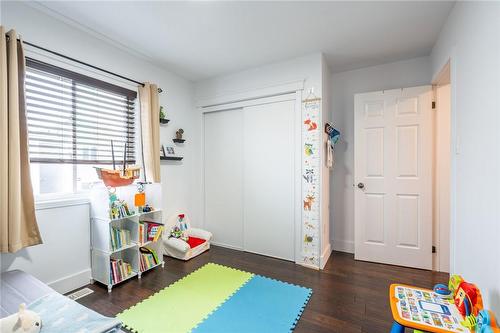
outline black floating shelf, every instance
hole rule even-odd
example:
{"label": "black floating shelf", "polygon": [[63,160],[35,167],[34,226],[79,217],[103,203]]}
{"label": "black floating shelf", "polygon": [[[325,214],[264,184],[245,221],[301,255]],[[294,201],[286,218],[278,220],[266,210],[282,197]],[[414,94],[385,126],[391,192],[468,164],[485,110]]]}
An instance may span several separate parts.
{"label": "black floating shelf", "polygon": [[167,119],[160,119],[160,123],[163,124],[169,124],[167,123],[171,120]]}
{"label": "black floating shelf", "polygon": [[179,161],[183,159],[183,157],[179,156],[160,156],[160,160],[168,160]]}
{"label": "black floating shelf", "polygon": [[178,143],[183,143],[187,140],[183,139],[173,139],[173,142]]}

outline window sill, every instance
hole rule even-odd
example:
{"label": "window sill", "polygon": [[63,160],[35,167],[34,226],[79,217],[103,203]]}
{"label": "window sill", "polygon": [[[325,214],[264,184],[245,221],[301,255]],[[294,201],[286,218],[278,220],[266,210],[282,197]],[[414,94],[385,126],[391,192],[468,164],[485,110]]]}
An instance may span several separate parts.
{"label": "window sill", "polygon": [[88,196],[83,194],[70,194],[62,196],[49,198],[39,198],[35,200],[35,210],[41,210],[57,208],[72,206],[89,204],[90,200]]}

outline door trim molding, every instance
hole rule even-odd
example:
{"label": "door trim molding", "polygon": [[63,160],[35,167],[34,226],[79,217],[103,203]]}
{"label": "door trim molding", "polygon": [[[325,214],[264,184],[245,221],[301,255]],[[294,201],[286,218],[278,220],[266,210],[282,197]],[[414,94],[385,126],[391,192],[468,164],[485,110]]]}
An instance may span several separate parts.
{"label": "door trim molding", "polygon": [[211,112],[209,110],[219,109],[217,110],[227,109],[225,105],[241,102],[249,101],[257,99],[293,93],[303,90],[305,79],[302,80],[294,81],[276,85],[242,91],[231,93],[216,95],[213,97],[199,100],[196,104],[203,112]]}
{"label": "door trim molding", "polygon": [[[294,205],[293,209],[294,227],[294,262],[300,264],[301,251],[302,223],[302,213],[301,206],[302,202],[301,193],[302,189],[301,184],[302,174],[302,148],[301,144],[302,140],[301,122],[303,81],[297,81],[294,85],[288,84],[273,87],[281,89],[281,93],[275,95],[258,98],[258,97],[231,103],[200,107],[202,120],[201,142],[202,152],[201,167],[203,171],[201,175],[203,227],[206,223],[206,204],[205,167],[205,121],[204,114],[207,113],[221,111],[240,110],[247,106],[259,105],[273,103],[283,101],[294,101],[294,144],[295,148],[294,155],[294,178],[293,182],[294,194],[293,199]],[[244,251],[244,249],[220,243],[213,243],[221,246]],[[292,88],[296,90],[290,92],[285,90]]]}
{"label": "door trim molding", "polygon": [[285,93],[277,95],[258,98],[251,99],[242,101],[212,106],[204,107],[201,109],[203,114],[204,113],[223,111],[227,111],[245,108],[246,107],[274,103],[278,102],[295,100],[296,92],[290,93]]}

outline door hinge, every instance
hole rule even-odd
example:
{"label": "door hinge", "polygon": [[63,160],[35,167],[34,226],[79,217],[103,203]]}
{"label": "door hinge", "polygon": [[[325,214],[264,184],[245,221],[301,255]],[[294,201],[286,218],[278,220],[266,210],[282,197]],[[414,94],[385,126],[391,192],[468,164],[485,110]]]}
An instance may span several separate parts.
{"label": "door hinge", "polygon": [[432,253],[437,253],[436,246],[432,246]]}
{"label": "door hinge", "polygon": [[435,109],[436,107],[436,103],[434,100],[432,103],[432,109]]}

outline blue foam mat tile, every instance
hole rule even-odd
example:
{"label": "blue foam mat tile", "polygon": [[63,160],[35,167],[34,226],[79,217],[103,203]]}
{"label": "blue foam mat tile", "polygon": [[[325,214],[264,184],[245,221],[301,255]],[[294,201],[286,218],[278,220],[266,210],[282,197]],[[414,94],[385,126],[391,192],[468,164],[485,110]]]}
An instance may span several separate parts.
{"label": "blue foam mat tile", "polygon": [[260,276],[255,275],[230,298],[195,328],[191,332],[198,333],[234,332],[241,333],[266,333],[289,332],[294,329],[312,293],[311,289]]}

